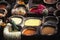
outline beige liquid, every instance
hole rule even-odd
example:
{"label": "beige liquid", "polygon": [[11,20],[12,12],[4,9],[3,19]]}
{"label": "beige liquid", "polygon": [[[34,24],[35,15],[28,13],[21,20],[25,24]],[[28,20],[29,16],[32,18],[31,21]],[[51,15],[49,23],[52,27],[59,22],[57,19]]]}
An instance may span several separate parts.
{"label": "beige liquid", "polygon": [[41,20],[35,19],[29,19],[25,21],[25,25],[28,26],[37,26],[41,25]]}
{"label": "beige liquid", "polygon": [[22,20],[21,18],[11,18],[15,23],[16,24],[18,25],[19,24],[23,21]]}

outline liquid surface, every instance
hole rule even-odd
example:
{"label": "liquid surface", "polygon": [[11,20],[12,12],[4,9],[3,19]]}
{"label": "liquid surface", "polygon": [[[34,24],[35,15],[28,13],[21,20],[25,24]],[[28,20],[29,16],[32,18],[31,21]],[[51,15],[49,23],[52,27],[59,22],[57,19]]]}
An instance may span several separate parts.
{"label": "liquid surface", "polygon": [[42,32],[43,35],[51,35],[55,33],[55,29],[51,27],[44,27],[41,32]]}
{"label": "liquid surface", "polygon": [[19,24],[23,21],[22,20],[21,18],[11,18],[15,23],[16,24],[18,25]]}
{"label": "liquid surface", "polygon": [[26,4],[22,1],[17,1],[18,4]]}
{"label": "liquid surface", "polygon": [[6,5],[2,5],[4,4],[0,5],[0,8],[6,8]]}
{"label": "liquid surface", "polygon": [[45,2],[50,3],[54,3],[58,0],[45,0]]}
{"label": "liquid surface", "polygon": [[25,29],[22,31],[24,35],[29,36],[36,34],[36,31],[33,29]]}
{"label": "liquid surface", "polygon": [[41,20],[35,19],[29,19],[25,21],[25,25],[28,26],[37,26],[41,25]]}

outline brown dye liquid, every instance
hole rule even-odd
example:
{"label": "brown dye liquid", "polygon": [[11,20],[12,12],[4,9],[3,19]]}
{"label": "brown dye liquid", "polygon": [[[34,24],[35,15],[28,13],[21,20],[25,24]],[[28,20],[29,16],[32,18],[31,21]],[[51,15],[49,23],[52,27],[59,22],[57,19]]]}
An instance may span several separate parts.
{"label": "brown dye liquid", "polygon": [[55,29],[51,27],[47,26],[49,27],[44,27],[41,32],[42,32],[43,35],[54,34],[55,33]]}
{"label": "brown dye liquid", "polygon": [[4,4],[0,5],[0,8],[6,8],[6,5],[2,5]]}
{"label": "brown dye liquid", "polygon": [[53,3],[57,1],[58,0],[44,0],[48,3]]}

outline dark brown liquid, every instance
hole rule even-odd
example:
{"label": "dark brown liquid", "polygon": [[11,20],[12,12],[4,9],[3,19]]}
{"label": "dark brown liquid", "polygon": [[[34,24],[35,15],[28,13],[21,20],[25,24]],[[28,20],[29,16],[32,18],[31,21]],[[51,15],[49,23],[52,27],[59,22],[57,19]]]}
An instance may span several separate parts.
{"label": "dark brown liquid", "polygon": [[45,21],[51,21],[56,22],[58,20],[54,17],[49,17],[45,19],[47,20]]}
{"label": "dark brown liquid", "polygon": [[53,3],[57,1],[58,0],[44,0],[49,3]]}
{"label": "dark brown liquid", "polygon": [[55,15],[58,16],[60,16],[60,11],[57,11]]}
{"label": "dark brown liquid", "polygon": [[6,5],[2,5],[4,4],[0,5],[0,8],[6,8]]}

